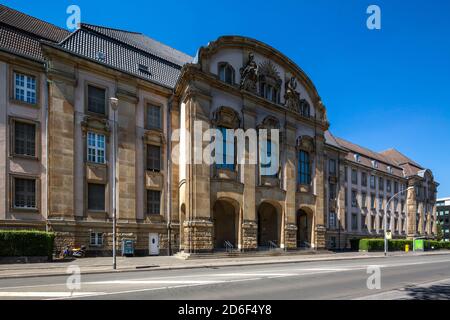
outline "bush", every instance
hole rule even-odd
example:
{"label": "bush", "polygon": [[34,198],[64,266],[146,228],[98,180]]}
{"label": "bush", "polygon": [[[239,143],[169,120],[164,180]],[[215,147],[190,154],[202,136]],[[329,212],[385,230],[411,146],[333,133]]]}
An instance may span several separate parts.
{"label": "bush", "polygon": [[53,252],[55,235],[53,233],[28,230],[0,230],[0,256],[7,256],[11,257],[18,256],[46,256],[51,259]]}
{"label": "bush", "polygon": [[[366,251],[370,252],[375,251],[384,251],[384,239],[361,239],[359,243],[359,251]],[[409,245],[410,250],[413,251],[413,240],[407,240],[401,239],[397,240],[388,240],[388,251],[404,251],[406,246]],[[433,250],[445,249],[450,250],[450,242],[446,242],[433,240],[424,240],[424,249],[427,250]]]}

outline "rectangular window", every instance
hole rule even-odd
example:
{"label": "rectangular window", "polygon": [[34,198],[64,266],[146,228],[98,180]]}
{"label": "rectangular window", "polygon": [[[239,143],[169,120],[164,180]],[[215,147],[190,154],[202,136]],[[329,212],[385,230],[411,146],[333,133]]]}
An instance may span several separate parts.
{"label": "rectangular window", "polygon": [[391,181],[389,180],[386,181],[386,186],[387,192],[391,192]]}
{"label": "rectangular window", "polygon": [[160,106],[150,105],[151,104],[147,105],[146,113],[146,128],[149,129],[161,129],[162,127],[161,114],[161,108]]}
{"label": "rectangular window", "polygon": [[362,204],[361,202],[362,208],[367,208],[367,195],[366,193],[362,193]]}
{"label": "rectangular window", "polygon": [[381,196],[380,195],[378,203],[379,209],[379,210],[383,210],[383,197]]}
{"label": "rectangular window", "polygon": [[32,179],[14,178],[14,208],[27,209],[37,209],[36,198],[36,180]]}
{"label": "rectangular window", "polygon": [[90,245],[93,246],[102,246],[103,244],[103,233],[95,232],[91,232],[90,235]]}
{"label": "rectangular window", "polygon": [[93,113],[105,115],[106,113],[106,90],[94,86],[88,85],[88,111]]}
{"label": "rectangular window", "polygon": [[161,168],[161,147],[159,146],[151,145],[147,145],[147,170],[149,171],[160,172]]}
{"label": "rectangular window", "polygon": [[363,187],[367,187],[367,182],[368,184],[367,177],[367,173],[363,172],[362,173],[361,178],[362,176],[362,182],[361,182]]}
{"label": "rectangular window", "polygon": [[329,196],[330,200],[335,200],[336,198],[336,184],[332,183],[330,183],[329,186]]}
{"label": "rectangular window", "polygon": [[308,153],[304,151],[300,151],[299,154],[298,169],[298,173],[299,183],[305,185],[309,185],[311,182],[311,175],[310,160],[309,153]]}
{"label": "rectangular window", "polygon": [[103,164],[105,163],[105,137],[104,135],[91,132],[88,132],[87,140],[88,152],[88,162]]}
{"label": "rectangular window", "polygon": [[356,170],[352,170],[351,174],[352,184],[356,184],[354,185],[358,184],[358,174]]}
{"label": "rectangular window", "polygon": [[351,222],[352,230],[354,231],[358,229],[358,223],[357,214],[353,213],[351,217]]}
{"label": "rectangular window", "polygon": [[375,178],[376,180],[375,176],[371,175],[370,178],[370,185],[371,189],[375,189],[376,185],[376,181]]}
{"label": "rectangular window", "polygon": [[150,215],[159,215],[160,213],[161,193],[160,191],[147,190],[147,214]]}
{"label": "rectangular window", "polygon": [[336,177],[336,161],[334,159],[330,159],[329,162],[329,175],[334,177],[335,175]]}
{"label": "rectangular window", "polygon": [[379,189],[380,191],[384,191],[384,179],[381,177],[379,177]]}
{"label": "rectangular window", "polygon": [[357,199],[357,192],[356,190],[352,190],[352,195],[351,193],[352,199],[352,207],[357,207],[358,204]]}
{"label": "rectangular window", "polygon": [[235,149],[234,148],[234,136],[232,135],[228,136],[227,128],[223,127],[219,127],[217,130],[217,136],[222,138],[222,147],[221,149],[217,147],[215,150],[215,157],[217,162],[216,167],[220,169],[226,169],[234,171],[235,167],[234,160],[235,160],[234,153]]}
{"label": "rectangular window", "polygon": [[402,199],[401,204],[401,213],[405,213],[404,212],[405,203]]}
{"label": "rectangular window", "polygon": [[334,212],[330,212],[329,215],[329,225],[330,229],[336,229],[337,225],[337,220],[336,213]]}
{"label": "rectangular window", "polygon": [[36,125],[34,124],[26,123],[18,121],[14,121],[14,153],[17,155],[31,156],[32,157],[36,156]]}
{"label": "rectangular window", "polygon": [[394,183],[394,193],[398,193],[399,191],[399,184],[396,180]]}
{"label": "rectangular window", "polygon": [[375,209],[376,208],[375,203],[375,194],[371,194],[371,209]]}
{"label": "rectangular window", "polygon": [[88,210],[93,211],[100,211],[104,212],[105,210],[105,185],[99,184],[95,184],[89,183],[88,186]]}
{"label": "rectangular window", "polygon": [[14,92],[15,100],[25,102],[31,104],[37,104],[37,96],[36,77],[22,74],[18,73],[14,73]]}

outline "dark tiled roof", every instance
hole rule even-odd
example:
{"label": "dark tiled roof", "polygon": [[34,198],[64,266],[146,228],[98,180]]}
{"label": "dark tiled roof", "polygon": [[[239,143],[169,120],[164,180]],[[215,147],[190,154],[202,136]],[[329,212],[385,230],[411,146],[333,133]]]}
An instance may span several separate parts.
{"label": "dark tiled roof", "polygon": [[31,59],[41,61],[45,61],[42,53],[41,46],[39,40],[24,33],[18,32],[5,26],[0,25],[0,49],[2,49],[12,53],[31,58]]}
{"label": "dark tiled roof", "polygon": [[132,32],[121,30],[86,24],[82,24],[82,28],[88,29],[99,33],[108,37],[122,42],[137,49],[171,62],[180,66],[193,61],[194,58],[182,52],[161,43],[140,33]]}
{"label": "dark tiled roof", "polygon": [[399,165],[406,164],[408,163],[418,168],[423,169],[421,165],[406,156],[397,150],[395,149],[390,149],[379,153],[394,161],[394,162]]}
{"label": "dark tiled roof", "polygon": [[10,8],[0,4],[0,23],[10,26],[33,35],[37,38],[43,39],[54,42],[59,42],[61,41],[71,33],[64,29],[58,27],[54,25],[30,16],[23,13]]}
{"label": "dark tiled roof", "polygon": [[[175,86],[181,71],[181,66],[177,65],[148,53],[144,52],[105,36],[101,36],[82,27],[60,44],[63,49],[114,68],[140,77],[171,88]],[[139,70],[139,65],[143,65],[148,67],[148,73]],[[99,52],[104,54],[104,60],[99,56]]]}

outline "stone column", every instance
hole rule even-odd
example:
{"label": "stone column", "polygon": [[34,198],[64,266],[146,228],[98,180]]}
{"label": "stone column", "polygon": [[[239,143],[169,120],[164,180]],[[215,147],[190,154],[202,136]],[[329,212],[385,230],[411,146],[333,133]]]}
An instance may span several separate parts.
{"label": "stone column", "polygon": [[324,178],[324,162],[323,158],[324,152],[324,138],[323,133],[319,133],[316,135],[315,156],[315,173],[316,195],[316,209],[314,221],[315,223],[314,227],[315,233],[315,247],[318,249],[326,249],[326,231],[325,220],[324,203],[325,199]]}
{"label": "stone column", "polygon": [[285,132],[283,144],[285,149],[285,156],[284,163],[285,161],[283,176],[284,174],[284,187],[286,191],[285,207],[284,208],[285,215],[284,236],[284,247],[287,249],[293,249],[297,248],[297,244],[296,203],[297,180],[296,171],[296,126],[294,121],[287,121],[285,125]]}
{"label": "stone column", "polygon": [[185,238],[185,251],[190,253],[211,252],[214,246],[213,241],[213,224],[211,220],[210,187],[210,166],[204,163],[202,157],[203,150],[211,142],[195,142],[195,129],[199,130],[198,135],[202,135],[206,130],[210,128],[209,114],[210,108],[210,97],[198,91],[193,91],[188,94],[186,106],[186,127],[189,133],[190,146],[189,159],[190,163],[187,164],[187,191],[186,202],[188,217],[184,224]]}
{"label": "stone column", "polygon": [[[257,170],[257,164],[249,164],[250,154],[249,144],[246,141],[245,148],[245,164],[241,166],[241,180],[244,184],[243,205],[243,217],[241,227],[241,232],[238,233],[242,235],[239,240],[239,244],[238,246],[240,250],[256,250],[257,246],[256,198]],[[256,112],[255,107],[247,102],[242,111],[243,115],[242,121],[244,125],[243,130],[252,129],[256,128]],[[258,157],[258,154],[252,156]]]}

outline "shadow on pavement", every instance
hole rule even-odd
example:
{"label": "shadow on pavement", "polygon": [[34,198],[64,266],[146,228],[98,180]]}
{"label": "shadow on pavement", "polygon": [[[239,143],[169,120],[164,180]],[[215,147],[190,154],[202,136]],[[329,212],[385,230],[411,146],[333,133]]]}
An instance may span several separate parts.
{"label": "shadow on pavement", "polygon": [[408,299],[423,300],[450,300],[450,284],[446,285],[434,285],[427,287],[419,287],[415,286],[407,287],[404,289]]}

